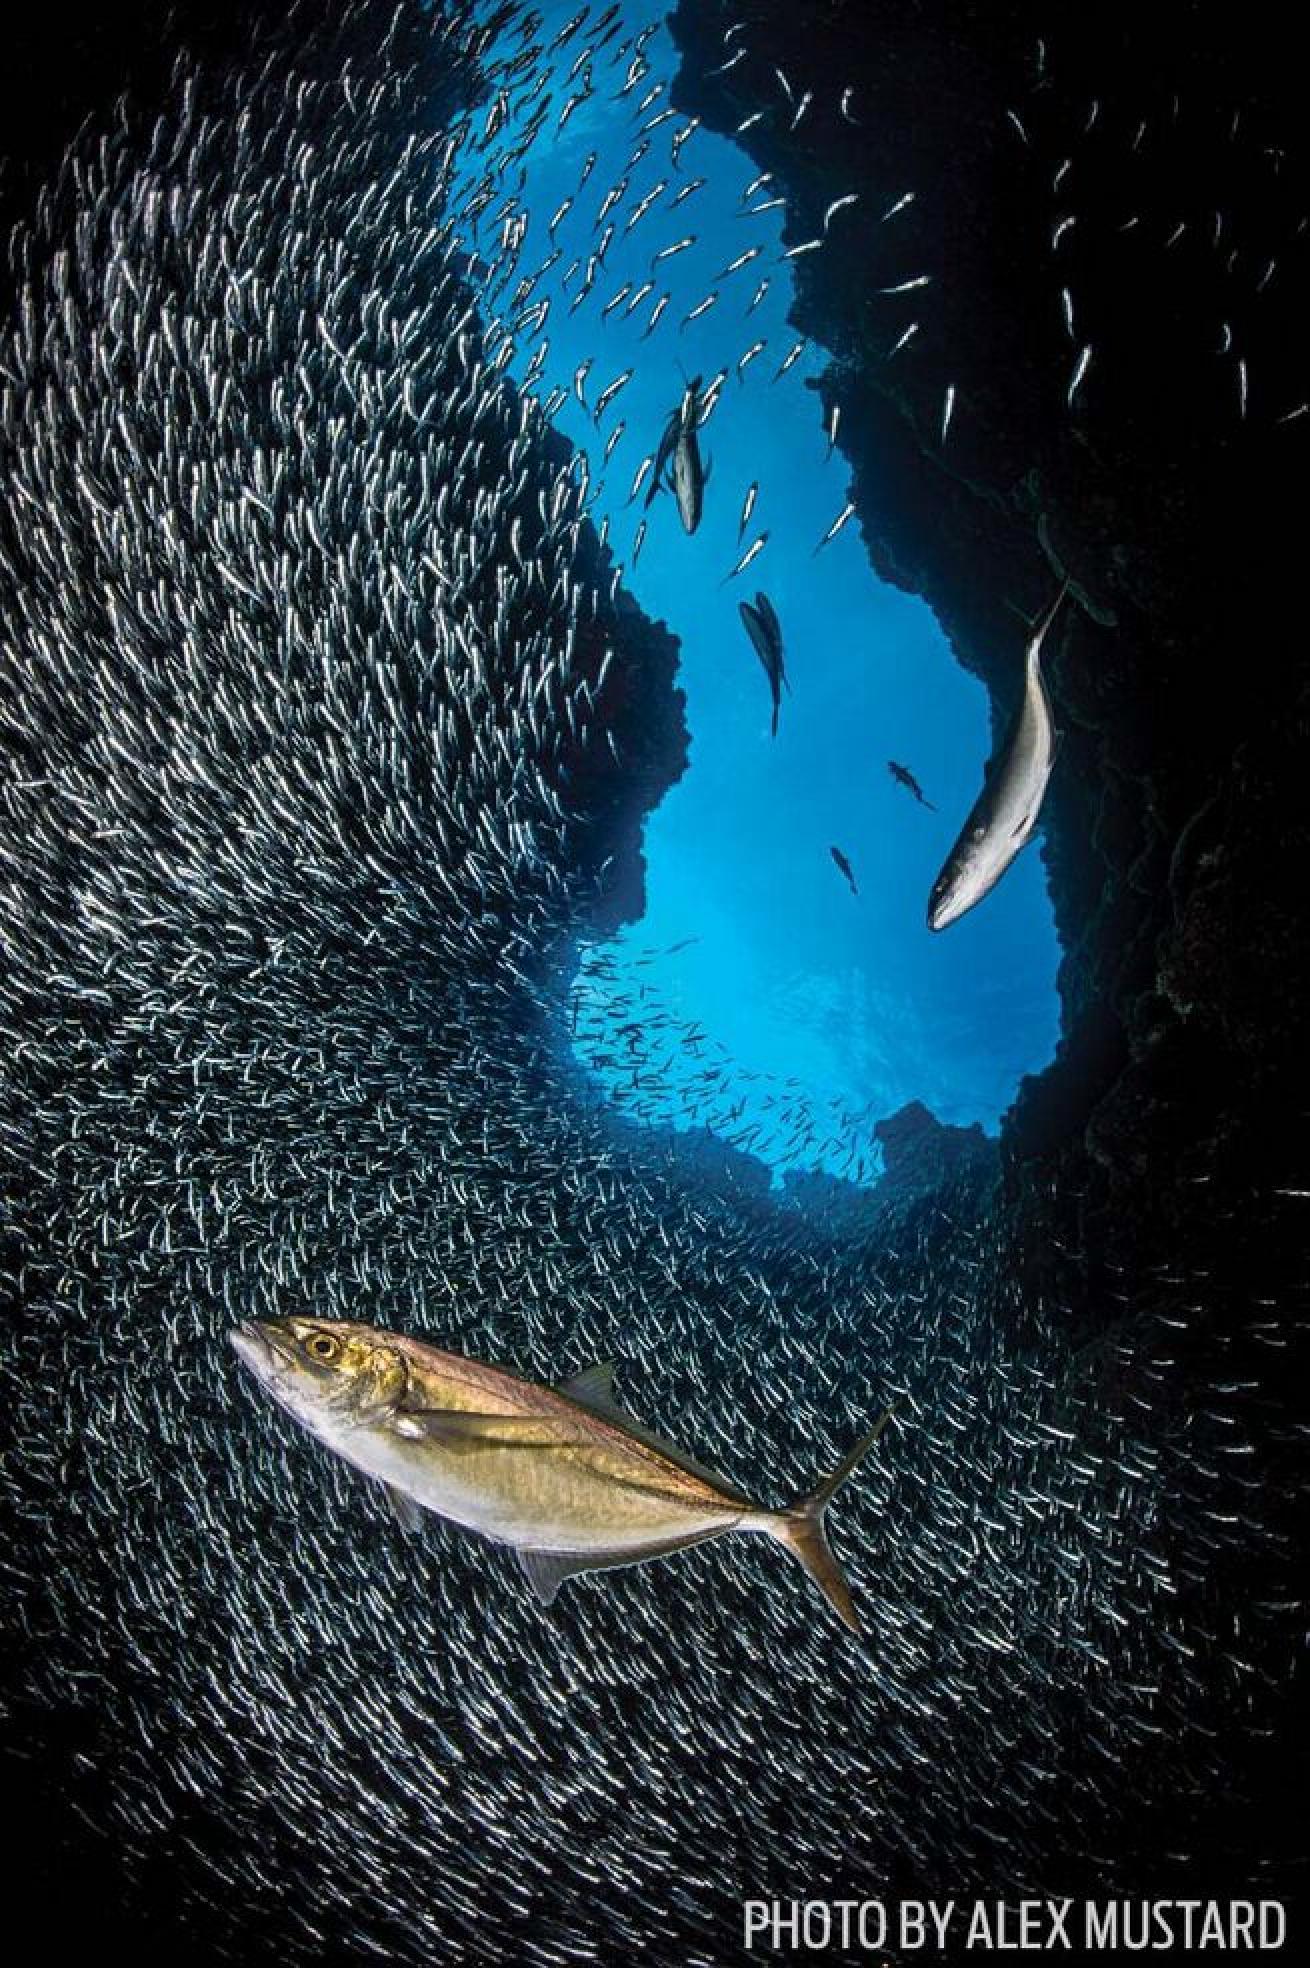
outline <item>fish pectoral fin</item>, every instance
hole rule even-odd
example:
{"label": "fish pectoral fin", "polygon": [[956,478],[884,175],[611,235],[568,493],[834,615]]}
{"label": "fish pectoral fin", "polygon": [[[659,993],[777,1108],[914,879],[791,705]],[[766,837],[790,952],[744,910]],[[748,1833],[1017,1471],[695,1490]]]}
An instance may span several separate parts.
{"label": "fish pectoral fin", "polygon": [[492,1446],[511,1448],[557,1448],[587,1444],[592,1439],[583,1426],[564,1417],[536,1415],[500,1415],[457,1410],[431,1410],[399,1409],[391,1425],[409,1439],[426,1439],[450,1448]]}
{"label": "fish pectoral fin", "polygon": [[615,1363],[611,1360],[592,1365],[560,1384],[558,1391],[574,1401],[604,1414],[617,1416],[623,1414],[614,1390]]}
{"label": "fish pectoral fin", "polygon": [[[637,1419],[619,1401],[614,1390],[614,1363],[609,1361],[594,1365],[561,1384],[558,1391],[573,1400],[619,1423],[628,1434],[664,1455],[683,1469],[711,1485],[727,1498],[744,1504],[748,1501],[719,1474]],[[574,1569],[591,1569],[600,1564],[624,1562],[611,1557],[601,1560],[591,1559],[584,1565],[575,1565]]]}
{"label": "fish pectoral fin", "polygon": [[415,1501],[404,1492],[392,1485],[383,1483],[381,1487],[391,1515],[407,1534],[416,1534],[421,1529],[423,1513]]}

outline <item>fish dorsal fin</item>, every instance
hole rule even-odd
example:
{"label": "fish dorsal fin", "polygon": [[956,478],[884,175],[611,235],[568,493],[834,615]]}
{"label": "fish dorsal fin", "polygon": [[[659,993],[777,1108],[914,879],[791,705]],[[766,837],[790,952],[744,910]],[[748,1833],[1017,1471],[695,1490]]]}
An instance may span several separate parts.
{"label": "fish dorsal fin", "polygon": [[592,1365],[560,1384],[558,1391],[578,1403],[599,1412],[627,1420],[618,1402],[614,1389],[615,1363],[611,1360]]}
{"label": "fish dorsal fin", "polygon": [[407,1534],[415,1534],[422,1528],[422,1511],[416,1502],[404,1492],[392,1485],[383,1483],[381,1487],[391,1515]]}

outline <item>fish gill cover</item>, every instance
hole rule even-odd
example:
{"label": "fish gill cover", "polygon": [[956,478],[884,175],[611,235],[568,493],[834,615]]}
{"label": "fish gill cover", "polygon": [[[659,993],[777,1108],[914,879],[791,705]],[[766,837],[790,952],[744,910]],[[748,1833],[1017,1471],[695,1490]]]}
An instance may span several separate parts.
{"label": "fish gill cover", "polygon": [[[1172,475],[1244,560],[1212,622],[1219,563],[1122,463],[1126,414],[1050,443],[1047,477],[1004,504],[1033,456],[997,408],[1015,376],[978,348],[975,394],[931,363],[887,387],[886,347],[841,318],[855,258],[805,274],[797,303],[844,358],[861,524],[898,573],[932,591],[969,660],[991,673],[998,591],[1061,565],[1087,590],[1078,631],[1101,665],[1058,674],[1070,752],[1051,857],[1068,958],[1062,1061],[1026,1093],[996,1163],[916,1110],[881,1128],[889,1175],[866,1194],[815,1177],[782,1207],[744,1156],[622,1121],[597,1099],[567,1040],[576,946],[641,910],[640,821],[684,763],[672,641],[628,597],[587,515],[587,470],[512,381],[491,278],[467,255],[454,188],[461,130],[504,170],[552,17],[361,5],[303,11],[226,70],[183,56],[163,96],[92,118],[35,204],[15,250],[15,298],[0,360],[3,859],[6,1763],[25,1820],[20,1849],[59,1933],[210,1959],[717,1963],[738,1957],[741,1897],[761,1893],[1292,1890],[1303,1853],[1273,1804],[1301,1756],[1293,1678],[1304,1633],[1304,1326],[1296,1291],[1306,1182],[1295,1092],[1297,943],[1284,926],[1303,827],[1280,804],[1297,725],[1293,664],[1246,667],[1247,701],[1172,695],[1182,750],[1159,740],[1136,662],[1242,619],[1267,631],[1282,531],[1263,482],[1272,444],[1299,437],[1295,398],[1232,397]],[[872,1642],[861,1653],[762,1550],[724,1547],[570,1587],[545,1617],[504,1553],[443,1531],[403,1539],[373,1492],[245,1397],[224,1342],[237,1318],[312,1312],[394,1326],[550,1380],[612,1354],[638,1408],[773,1503],[806,1489],[893,1396],[899,1415],[834,1526]],[[753,6],[746,59],[783,69],[804,154],[781,147],[767,167],[800,180],[862,112],[847,77],[882,60],[873,8],[805,18]],[[920,184],[964,195],[948,136],[908,110],[925,66],[1000,131],[1029,22],[953,69],[930,34],[886,64],[879,144],[912,147]],[[734,55],[743,9],[681,9],[690,90]],[[876,438],[898,452],[896,509],[862,490],[858,455]],[[940,475],[927,446],[951,386],[960,473]],[[1074,348],[1054,399],[1090,402],[1102,370]],[[1025,169],[1036,120],[1024,99],[1000,175]],[[877,147],[846,161],[870,200],[892,168]],[[765,105],[736,65],[734,130]],[[575,25],[579,48],[611,35],[612,9]],[[776,109],[740,135],[776,147]]]}

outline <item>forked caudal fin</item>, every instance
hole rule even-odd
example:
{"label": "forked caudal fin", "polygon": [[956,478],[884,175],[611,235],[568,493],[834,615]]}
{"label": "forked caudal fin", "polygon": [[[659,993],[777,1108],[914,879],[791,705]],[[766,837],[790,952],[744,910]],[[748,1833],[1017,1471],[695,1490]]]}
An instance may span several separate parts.
{"label": "forked caudal fin", "polygon": [[836,1470],[809,1496],[788,1511],[780,1513],[773,1527],[774,1535],[804,1566],[844,1623],[858,1638],[864,1638],[847,1582],[826,1538],[823,1521],[827,1506],[876,1443],[895,1411],[894,1404],[853,1448]]}

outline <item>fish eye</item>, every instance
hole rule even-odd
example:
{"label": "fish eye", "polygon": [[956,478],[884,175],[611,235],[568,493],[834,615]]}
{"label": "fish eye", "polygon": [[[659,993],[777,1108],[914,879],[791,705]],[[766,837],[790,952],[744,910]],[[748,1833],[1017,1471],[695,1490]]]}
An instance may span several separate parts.
{"label": "fish eye", "polygon": [[322,1332],[315,1332],[305,1342],[306,1350],[320,1361],[326,1362],[335,1358],[340,1350],[338,1341],[329,1334]]}

